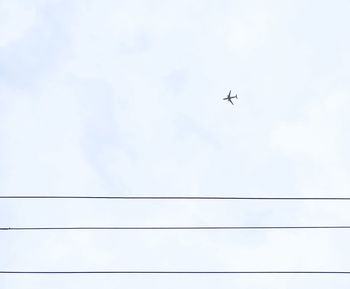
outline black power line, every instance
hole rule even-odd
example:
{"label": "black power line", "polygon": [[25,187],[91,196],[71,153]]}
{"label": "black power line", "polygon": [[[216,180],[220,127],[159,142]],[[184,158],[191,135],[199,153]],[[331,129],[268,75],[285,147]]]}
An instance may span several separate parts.
{"label": "black power line", "polygon": [[139,226],[131,227],[127,226],[113,227],[115,226],[108,227],[104,226],[98,227],[99,226],[73,227],[0,227],[0,231],[23,231],[56,230],[273,230],[296,229],[350,229],[350,226],[345,225],[343,226]]}
{"label": "black power line", "polygon": [[350,271],[0,271],[0,274],[350,274]]}
{"label": "black power line", "polygon": [[322,201],[350,201],[350,197],[250,197],[228,196],[53,196],[45,195],[47,196],[33,195],[29,196],[21,195],[14,196],[8,195],[6,196],[0,196],[0,199],[95,199],[118,200],[181,200],[263,200],[292,201],[292,200],[299,201],[313,201],[317,200]]}

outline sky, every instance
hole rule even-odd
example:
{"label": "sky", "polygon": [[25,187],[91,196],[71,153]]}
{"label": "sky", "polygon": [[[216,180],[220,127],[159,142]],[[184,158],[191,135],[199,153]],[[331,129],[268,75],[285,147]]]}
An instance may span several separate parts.
{"label": "sky", "polygon": [[[350,3],[344,0],[285,0],[151,1],[129,0],[49,0],[0,0],[0,195],[192,196],[309,197],[349,197],[350,145],[350,84],[350,41],[348,35]],[[143,231],[30,232],[4,231],[0,233],[0,270],[331,270],[350,270],[350,232],[344,230],[286,231]],[[180,201],[118,200],[2,200],[0,204],[0,227],[35,226],[261,226],[350,225],[349,202]],[[349,276],[316,275],[311,276],[221,275],[204,276],[178,275],[112,275],[46,276],[0,275],[0,284],[3,289],[32,288],[221,288],[348,288]],[[238,95],[234,106],[223,101],[229,90]]]}

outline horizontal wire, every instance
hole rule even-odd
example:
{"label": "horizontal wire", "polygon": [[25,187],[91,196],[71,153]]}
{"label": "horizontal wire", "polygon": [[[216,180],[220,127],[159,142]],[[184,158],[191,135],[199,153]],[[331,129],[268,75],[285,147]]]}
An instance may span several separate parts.
{"label": "horizontal wire", "polygon": [[350,274],[350,271],[0,271],[0,274]]}
{"label": "horizontal wire", "polygon": [[350,229],[350,226],[172,226],[174,227],[168,226],[160,227],[156,226],[134,227],[99,227],[90,226],[86,227],[0,227],[0,231],[26,231],[49,230],[265,230],[304,229]]}
{"label": "horizontal wire", "polygon": [[250,197],[228,196],[50,196],[46,195],[46,196],[33,195],[29,196],[22,195],[20,196],[9,195],[5,196],[0,196],[0,199],[94,199],[125,200],[272,200],[285,201],[289,200],[310,201],[314,200],[327,201],[350,201],[350,197]]}

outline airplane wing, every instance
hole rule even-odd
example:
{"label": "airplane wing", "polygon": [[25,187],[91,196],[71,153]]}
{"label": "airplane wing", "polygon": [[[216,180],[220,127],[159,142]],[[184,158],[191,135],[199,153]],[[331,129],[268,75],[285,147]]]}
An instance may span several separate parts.
{"label": "airplane wing", "polygon": [[230,97],[231,91],[230,89],[228,96],[229,97]]}
{"label": "airplane wing", "polygon": [[227,99],[232,103],[230,104],[234,105],[231,99]]}

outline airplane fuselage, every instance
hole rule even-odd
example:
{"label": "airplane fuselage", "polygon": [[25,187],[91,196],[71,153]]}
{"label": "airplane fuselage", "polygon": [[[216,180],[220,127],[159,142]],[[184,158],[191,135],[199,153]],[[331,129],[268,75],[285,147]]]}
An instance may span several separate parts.
{"label": "airplane fuselage", "polygon": [[234,98],[238,99],[237,94],[235,96],[231,96],[231,90],[225,99],[224,97],[223,100],[227,100],[233,105],[234,105],[232,101],[233,97]]}

